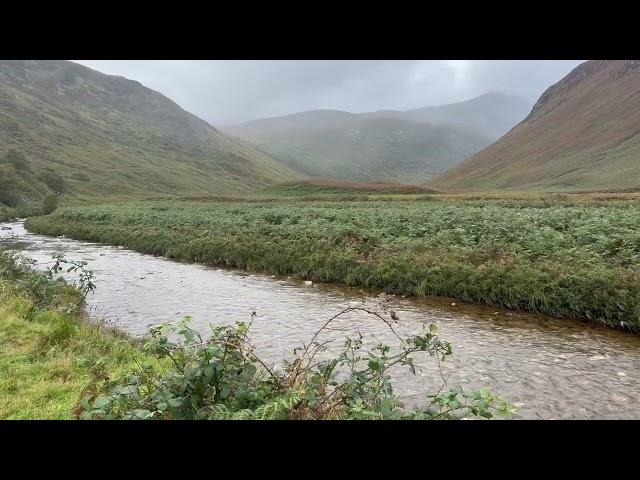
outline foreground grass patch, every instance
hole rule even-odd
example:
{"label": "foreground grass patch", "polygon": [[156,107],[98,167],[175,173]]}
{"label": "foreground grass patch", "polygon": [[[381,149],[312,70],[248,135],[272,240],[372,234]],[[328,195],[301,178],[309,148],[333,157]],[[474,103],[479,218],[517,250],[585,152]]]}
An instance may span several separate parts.
{"label": "foreground grass patch", "polygon": [[195,262],[382,289],[390,293],[450,296],[465,300],[602,323],[636,331],[640,330],[640,203],[619,201],[577,202],[559,195],[554,197],[511,200],[467,199],[418,201],[320,202],[148,202],[63,209],[50,216],[29,219],[27,227],[37,232],[121,245],[146,253]]}
{"label": "foreground grass patch", "polygon": [[83,393],[102,376],[118,375],[134,369],[139,365],[159,365],[153,358],[142,353],[122,334],[98,325],[89,323],[75,310],[70,311],[70,305],[63,307],[62,303],[75,296],[72,289],[60,285],[50,288],[46,298],[23,287],[32,282],[26,270],[17,274],[6,267],[8,261],[3,257],[0,261],[0,338],[0,419],[69,419],[75,417],[75,410]]}

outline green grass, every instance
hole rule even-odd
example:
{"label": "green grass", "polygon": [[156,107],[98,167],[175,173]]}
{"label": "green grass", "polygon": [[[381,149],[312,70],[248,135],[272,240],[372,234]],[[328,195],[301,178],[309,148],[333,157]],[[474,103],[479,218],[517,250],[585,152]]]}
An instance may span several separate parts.
{"label": "green grass", "polygon": [[315,179],[310,180],[286,183],[268,187],[254,194],[255,197],[279,198],[280,197],[299,197],[325,195],[392,195],[427,194],[436,193],[436,191],[431,189],[414,185],[392,182],[374,182],[362,183]]}
{"label": "green grass", "polygon": [[429,201],[303,202],[289,201],[267,202],[145,202],[60,209],[51,216],[28,219],[27,227],[37,232],[121,245],[141,252],[194,262],[372,288],[400,294],[449,296],[464,300],[600,323],[640,331],[640,203],[635,201],[574,201],[569,195],[546,198],[526,198],[504,200],[427,197]]}
{"label": "green grass", "polygon": [[41,276],[27,270],[17,269],[9,257],[0,252],[0,419],[69,419],[75,417],[74,411],[84,391],[94,383],[98,374],[115,376],[136,370],[138,365],[159,365],[153,358],[144,354],[125,336],[118,332],[87,321],[76,308],[67,312],[69,302],[78,302],[78,291],[62,284],[45,282],[46,290],[34,290],[35,280]]}

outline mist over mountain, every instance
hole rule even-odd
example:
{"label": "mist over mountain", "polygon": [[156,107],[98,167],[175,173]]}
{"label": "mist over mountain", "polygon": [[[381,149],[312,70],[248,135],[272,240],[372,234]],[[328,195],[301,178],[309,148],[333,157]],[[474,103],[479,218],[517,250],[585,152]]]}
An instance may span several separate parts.
{"label": "mist over mountain", "polygon": [[372,112],[364,115],[371,117],[389,117],[436,125],[452,127],[489,138],[496,139],[505,134],[531,111],[532,105],[528,100],[520,97],[497,92],[490,92],[467,101],[438,106],[434,106],[403,111],[395,111],[391,110]]}
{"label": "mist over mountain", "polygon": [[337,110],[316,110],[278,117],[257,120],[226,128],[227,132],[254,143],[257,147],[292,168],[306,175],[356,181],[387,180],[414,181],[425,179],[456,164],[489,144],[527,115],[531,108],[526,100],[499,93],[489,93],[468,101],[454,104],[403,111],[379,111],[356,114]]}

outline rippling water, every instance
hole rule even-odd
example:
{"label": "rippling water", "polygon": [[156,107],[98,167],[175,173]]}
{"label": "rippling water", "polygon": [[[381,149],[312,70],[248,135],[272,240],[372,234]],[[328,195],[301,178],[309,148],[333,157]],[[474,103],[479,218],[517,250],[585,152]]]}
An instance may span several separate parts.
{"label": "rippling water", "polygon": [[[450,306],[453,301],[392,297],[391,304],[401,317],[396,331],[407,334],[418,332],[424,324],[437,323],[442,339],[452,342],[455,354],[440,365],[448,385],[469,388],[487,386],[517,405],[519,418],[640,418],[640,336],[568,320],[559,320],[470,305]],[[323,322],[350,305],[375,302],[372,295],[358,290],[324,285],[309,286],[297,281],[181,263],[113,247],[62,238],[29,234],[19,222],[0,224],[13,229],[0,231],[0,242],[38,261],[42,269],[54,253],[62,253],[69,259],[87,261],[95,274],[97,290],[87,298],[92,314],[103,318],[136,335],[146,334],[149,326],[191,316],[193,325],[206,332],[209,324],[228,324],[240,320],[249,321],[252,310],[257,312],[251,335],[260,355],[275,363],[291,356],[293,348],[308,340]],[[398,393],[410,403],[419,402],[425,392],[435,392],[443,383],[435,360],[427,359],[417,376],[397,371],[394,381]],[[336,339],[359,329],[370,343],[394,343],[386,327],[363,314],[347,315],[338,325],[345,331],[330,332]]]}

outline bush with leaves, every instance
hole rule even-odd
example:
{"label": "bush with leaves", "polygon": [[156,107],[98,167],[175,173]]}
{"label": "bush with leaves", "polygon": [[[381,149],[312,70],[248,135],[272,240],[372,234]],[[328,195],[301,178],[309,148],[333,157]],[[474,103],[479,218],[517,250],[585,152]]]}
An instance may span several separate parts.
{"label": "bush with leaves", "polygon": [[19,181],[15,167],[11,165],[0,164],[0,202],[10,207],[14,207],[20,202]]}
{"label": "bush with leaves", "polygon": [[[347,308],[327,321],[307,344],[294,350],[294,358],[280,371],[274,370],[257,356],[248,336],[251,324],[238,323],[234,326],[212,326],[211,336],[205,339],[184,320],[175,325],[161,325],[152,329],[150,338],[142,348],[169,362],[168,370],[162,371],[140,367],[139,371],[111,381],[97,377],[91,391],[98,392],[82,399],[79,410],[82,419],[445,419],[473,416],[491,418],[495,415],[510,416],[514,411],[511,405],[485,389],[469,392],[457,388],[425,397],[427,408],[408,412],[394,393],[389,373],[393,367],[405,367],[415,374],[417,366],[415,359],[420,355],[443,360],[452,353],[450,344],[439,340],[436,325],[431,325],[421,333],[405,338],[398,336],[393,327],[398,315],[383,306],[381,312],[358,307]],[[319,341],[319,335],[341,316],[352,311],[363,311],[375,319],[384,322],[400,343],[394,350],[380,343],[373,352],[363,353],[363,337],[347,338],[341,351],[331,358],[320,360],[320,352],[327,352],[328,341]]]}
{"label": "bush with leaves", "polygon": [[41,205],[41,210],[44,215],[48,215],[54,212],[58,207],[59,201],[57,196],[53,195],[48,195],[43,198]]}
{"label": "bush with leaves", "polygon": [[[38,272],[32,268],[37,262],[12,252],[0,250],[0,278],[10,280],[13,288],[28,296],[36,307],[55,307],[68,312],[77,310],[85,301],[87,295],[95,290],[94,275],[92,271],[88,269],[86,261],[78,261],[65,259],[63,255],[54,255],[51,262],[41,262],[40,265],[49,266],[44,272]],[[77,274],[77,280],[70,285],[58,275],[63,272]]]}
{"label": "bush with leaves", "polygon": [[46,171],[40,174],[40,180],[45,183],[50,190],[55,195],[59,196],[66,192],[66,183],[63,177],[59,174],[55,172],[51,171]]}
{"label": "bush with leaves", "polygon": [[2,159],[2,163],[8,164],[13,166],[18,172],[26,172],[31,170],[30,164],[28,160],[23,153],[18,151],[13,148],[5,153]]}

